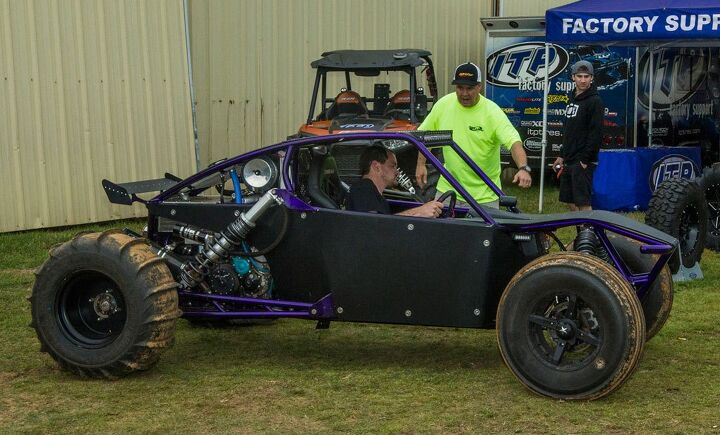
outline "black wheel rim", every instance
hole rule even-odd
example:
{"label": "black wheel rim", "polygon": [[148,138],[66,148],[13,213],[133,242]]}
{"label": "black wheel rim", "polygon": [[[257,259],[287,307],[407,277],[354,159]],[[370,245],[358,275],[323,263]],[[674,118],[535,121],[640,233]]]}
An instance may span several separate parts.
{"label": "black wheel rim", "polygon": [[87,348],[99,348],[110,344],[121,334],[126,322],[126,310],[125,301],[116,283],[104,274],[92,271],[83,271],[70,278],[67,283],[58,294],[56,306],[56,315],[62,331],[66,337],[77,345]]}
{"label": "black wheel rim", "polygon": [[709,227],[708,229],[709,233],[716,237],[720,236],[720,184],[714,184],[706,189],[706,199],[708,211]]}
{"label": "black wheel rim", "polygon": [[699,230],[700,226],[699,221],[699,215],[698,210],[693,207],[689,206],[682,213],[679,231],[679,238],[683,255],[692,253],[696,248],[699,237]]}
{"label": "black wheel rim", "polygon": [[536,305],[529,316],[529,338],[532,350],[543,362],[556,370],[575,370],[585,366],[593,361],[598,361],[596,357],[602,346],[602,329],[599,321],[595,316],[593,309],[574,294],[562,294],[542,301]]}

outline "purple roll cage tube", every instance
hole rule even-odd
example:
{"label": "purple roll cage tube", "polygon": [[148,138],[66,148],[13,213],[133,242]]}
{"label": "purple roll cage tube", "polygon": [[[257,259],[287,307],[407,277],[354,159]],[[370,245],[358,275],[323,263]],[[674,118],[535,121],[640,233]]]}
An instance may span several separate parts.
{"label": "purple roll cage tube", "polygon": [[[318,211],[319,209],[301,200],[294,195],[295,185],[290,176],[290,163],[298,149],[305,145],[322,145],[354,140],[401,140],[409,142],[432,164],[473,209],[486,225],[507,228],[513,232],[546,232],[565,227],[590,224],[619,272],[636,290],[639,297],[643,296],[666,263],[673,251],[673,246],[654,238],[628,230],[620,226],[592,218],[571,218],[535,223],[506,225],[500,224],[467,192],[430,151],[423,141],[409,133],[374,132],[370,133],[351,133],[294,139],[257,150],[222,161],[189,177],[147,201],[137,198],[141,202],[159,204],[205,177],[227,169],[252,158],[277,152],[285,152],[281,173],[285,189],[275,189],[277,195],[283,199],[285,208],[297,211]],[[285,317],[315,319],[332,319],[336,315],[331,293],[314,303],[309,303],[220,295],[181,291],[179,296],[212,301],[218,311],[186,311],[183,317],[250,318],[270,318]],[[659,258],[651,272],[636,274],[631,273],[607,237],[607,230],[643,243],[640,249],[643,254],[660,254]],[[488,186],[498,197],[505,196],[502,191],[451,138],[447,144],[437,146],[449,146]],[[226,311],[220,302],[232,302],[257,307],[249,311]],[[239,186],[236,182],[237,174],[232,177],[237,199]]]}

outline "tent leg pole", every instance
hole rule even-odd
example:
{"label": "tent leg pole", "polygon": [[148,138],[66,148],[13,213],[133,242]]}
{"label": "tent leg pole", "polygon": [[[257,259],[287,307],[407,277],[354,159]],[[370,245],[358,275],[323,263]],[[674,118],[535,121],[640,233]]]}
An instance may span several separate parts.
{"label": "tent leg pole", "polygon": [[540,177],[540,190],[539,197],[538,212],[542,213],[543,209],[544,189],[544,184],[546,164],[545,165],[547,138],[547,118],[549,78],[548,76],[549,66],[549,44],[545,42],[545,65],[543,85],[543,126],[541,146],[541,155],[539,167]]}

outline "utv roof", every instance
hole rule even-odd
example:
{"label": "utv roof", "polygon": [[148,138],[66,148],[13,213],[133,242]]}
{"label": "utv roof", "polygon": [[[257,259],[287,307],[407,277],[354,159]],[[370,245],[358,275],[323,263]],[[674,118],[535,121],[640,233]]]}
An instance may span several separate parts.
{"label": "utv roof", "polygon": [[400,70],[412,67],[421,66],[427,62],[421,57],[431,56],[431,52],[426,50],[414,49],[397,49],[393,50],[341,50],[325,52],[322,54],[322,58],[312,62],[311,65],[314,68],[320,68],[328,70],[347,70],[351,71],[360,70]]}

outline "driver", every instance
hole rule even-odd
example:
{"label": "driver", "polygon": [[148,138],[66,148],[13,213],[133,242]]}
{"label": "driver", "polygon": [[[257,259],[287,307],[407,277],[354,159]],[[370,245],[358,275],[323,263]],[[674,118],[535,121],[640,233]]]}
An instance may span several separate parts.
{"label": "driver", "polygon": [[[347,203],[347,210],[379,213],[384,214],[391,214],[389,202],[381,195],[385,188],[397,185],[397,160],[395,154],[381,145],[373,145],[366,148],[360,156],[360,166],[362,178],[351,186]],[[405,210],[395,215],[435,218],[439,216],[443,207],[442,203],[432,200],[418,207]]]}

